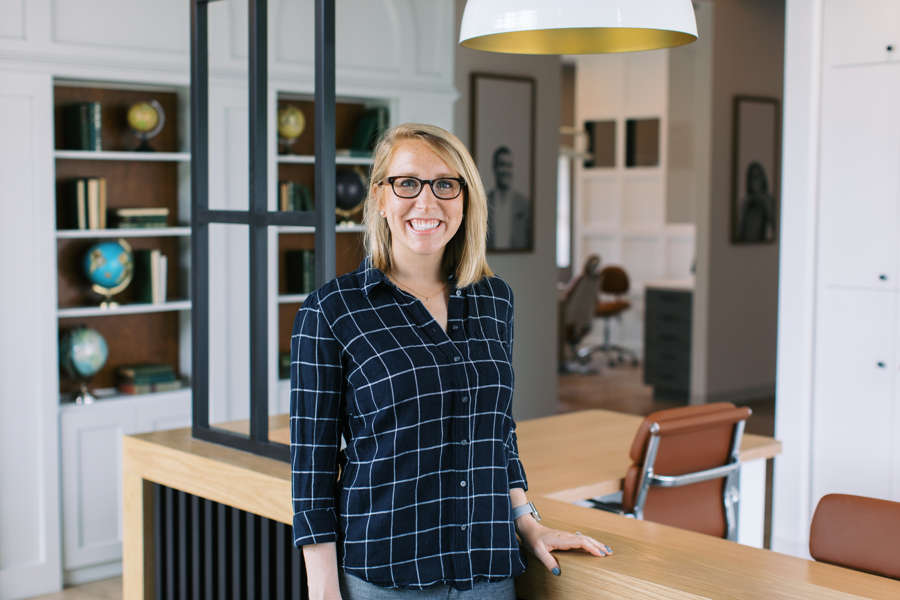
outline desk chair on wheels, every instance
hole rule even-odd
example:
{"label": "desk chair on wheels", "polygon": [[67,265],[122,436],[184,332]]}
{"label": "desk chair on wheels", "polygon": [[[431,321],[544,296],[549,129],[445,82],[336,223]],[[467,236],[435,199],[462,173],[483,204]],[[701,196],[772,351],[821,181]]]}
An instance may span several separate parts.
{"label": "desk chair on wheels", "polygon": [[738,456],[746,420],[751,415],[751,409],[727,403],[714,403],[705,405],[681,407],[654,412],[645,418],[635,435],[630,451],[633,463],[626,472],[622,491],[617,494],[588,500],[595,507],[634,518],[648,520],[736,541],[738,532],[738,512],[740,495],[739,480],[740,463]]}

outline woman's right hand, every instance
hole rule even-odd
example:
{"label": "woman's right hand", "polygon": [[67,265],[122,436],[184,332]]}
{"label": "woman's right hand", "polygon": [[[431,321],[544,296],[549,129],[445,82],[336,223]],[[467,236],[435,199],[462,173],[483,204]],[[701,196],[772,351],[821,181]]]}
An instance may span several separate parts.
{"label": "woman's right hand", "polygon": [[306,569],[308,588],[309,600],[342,600],[340,590],[337,566],[336,545],[334,541],[316,544],[306,545],[302,548]]}

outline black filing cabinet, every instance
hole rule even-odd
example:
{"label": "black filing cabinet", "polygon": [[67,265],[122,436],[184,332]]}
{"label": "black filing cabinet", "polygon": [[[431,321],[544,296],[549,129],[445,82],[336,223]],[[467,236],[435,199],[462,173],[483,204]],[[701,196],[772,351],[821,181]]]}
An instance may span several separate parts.
{"label": "black filing cabinet", "polygon": [[692,291],[647,287],[645,294],[644,360],[644,383],[654,387],[654,399],[689,402],[690,394],[692,306]]}

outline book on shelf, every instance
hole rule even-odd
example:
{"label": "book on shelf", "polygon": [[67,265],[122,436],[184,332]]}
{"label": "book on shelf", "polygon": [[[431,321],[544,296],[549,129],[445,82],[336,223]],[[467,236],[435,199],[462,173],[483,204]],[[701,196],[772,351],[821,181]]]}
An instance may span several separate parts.
{"label": "book on shelf", "polygon": [[106,179],[101,177],[89,177],[66,180],[60,185],[59,215],[58,224],[60,229],[105,229],[107,224],[106,211],[107,198],[106,189]]}
{"label": "book on shelf", "polygon": [[[350,156],[360,156],[371,155],[373,151],[378,138],[388,128],[389,118],[389,112],[387,107],[380,106],[366,109],[358,119],[354,129],[350,151]],[[364,154],[353,154],[355,153],[366,153]]]}
{"label": "book on shelf", "polygon": [[165,207],[151,207],[149,208],[117,208],[111,210],[111,219],[117,228],[162,228],[167,227],[169,209]]}
{"label": "book on shelf", "polygon": [[313,199],[307,186],[301,183],[286,181],[279,181],[279,187],[278,202],[280,211],[308,211],[313,210]]}
{"label": "book on shelf", "polygon": [[140,303],[158,304],[167,302],[167,257],[158,249],[140,249],[134,251],[134,266],[133,283],[135,291],[135,300]]}
{"label": "book on shelf", "polygon": [[175,390],[183,387],[183,383],[177,376],[171,365],[163,364],[136,364],[119,366],[116,370],[117,388],[120,392],[128,394],[148,393]]}
{"label": "book on shelf", "polygon": [[101,106],[99,102],[80,102],[64,106],[62,110],[63,125],[62,130],[64,148],[74,150],[100,151],[102,147],[101,134]]}
{"label": "book on shelf", "polygon": [[315,271],[314,250],[288,250],[284,252],[285,270],[285,291],[289,294],[304,294],[313,291],[315,279]]}

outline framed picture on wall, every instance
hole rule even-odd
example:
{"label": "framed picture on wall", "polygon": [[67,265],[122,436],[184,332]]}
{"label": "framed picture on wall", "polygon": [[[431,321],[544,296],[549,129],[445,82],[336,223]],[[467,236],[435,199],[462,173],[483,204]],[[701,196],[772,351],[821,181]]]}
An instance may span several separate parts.
{"label": "framed picture on wall", "polygon": [[735,96],[733,106],[733,147],[731,225],[731,240],[733,244],[749,244],[772,243],[777,240],[778,230],[780,182],[780,102],[774,98],[747,96]]}
{"label": "framed picture on wall", "polygon": [[480,73],[472,73],[471,78],[470,120],[472,153],[485,185],[488,202],[488,227],[487,248],[493,252],[528,252],[533,250],[534,230],[535,98],[535,82],[533,78]]}

